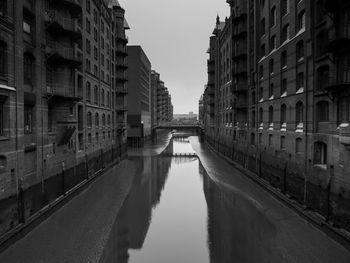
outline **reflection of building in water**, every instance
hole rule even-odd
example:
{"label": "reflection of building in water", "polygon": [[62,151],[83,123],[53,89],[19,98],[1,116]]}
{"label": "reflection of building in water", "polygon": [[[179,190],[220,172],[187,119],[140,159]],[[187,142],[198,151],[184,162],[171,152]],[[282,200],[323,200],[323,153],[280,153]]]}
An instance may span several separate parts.
{"label": "reflection of building in water", "polygon": [[143,245],[151,220],[152,212],[152,208],[156,206],[160,201],[161,193],[164,188],[165,183],[167,179],[171,163],[171,158],[144,157],[143,160],[139,158],[134,159],[137,171],[132,187],[123,205],[118,214],[112,230],[102,258],[101,263],[106,262],[128,262],[129,256],[128,249],[141,249]]}
{"label": "reflection of building in water", "polygon": [[203,167],[199,162],[199,169],[200,173],[203,178],[203,186],[208,208],[208,245],[211,263],[254,262],[260,263],[267,262],[283,262],[278,249],[271,250],[277,246],[275,238],[276,228],[261,211],[242,195],[233,191],[220,186],[210,179]]}

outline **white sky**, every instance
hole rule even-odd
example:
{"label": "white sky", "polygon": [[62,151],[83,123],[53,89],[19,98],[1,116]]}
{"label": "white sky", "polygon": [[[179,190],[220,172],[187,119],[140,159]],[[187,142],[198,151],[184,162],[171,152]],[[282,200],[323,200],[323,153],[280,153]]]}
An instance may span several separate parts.
{"label": "white sky", "polygon": [[168,88],[172,96],[175,114],[193,112],[198,112],[198,101],[204,90],[204,86],[207,81],[207,74],[206,61],[208,57],[206,53],[209,45],[209,38],[214,28],[217,14],[218,12],[222,21],[229,13],[229,6],[225,0],[119,0],[120,4],[126,11],[126,17],[131,29],[127,33],[130,45],[141,45],[150,60],[152,64],[152,68],[159,72],[163,81]]}

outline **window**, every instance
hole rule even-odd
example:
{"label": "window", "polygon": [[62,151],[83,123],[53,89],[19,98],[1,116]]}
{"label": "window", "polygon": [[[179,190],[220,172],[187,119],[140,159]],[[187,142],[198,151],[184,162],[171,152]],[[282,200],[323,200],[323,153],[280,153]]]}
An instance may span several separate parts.
{"label": "window", "polygon": [[255,145],[255,133],[251,133],[250,139],[250,143],[251,145]]}
{"label": "window", "polygon": [[107,122],[107,124],[110,125],[111,123],[111,117],[108,113]]}
{"label": "window", "polygon": [[91,144],[92,142],[92,137],[90,132],[88,135],[88,143]]}
{"label": "window", "polygon": [[326,32],[325,31],[321,31],[316,37],[316,57],[318,57],[322,56],[326,54],[326,46],[328,42],[328,36]]}
{"label": "window", "polygon": [[94,28],[94,40],[97,41],[98,39],[98,35],[97,30],[98,29]]}
{"label": "window", "polygon": [[259,78],[262,79],[263,78],[264,70],[263,65],[260,65],[259,68]]}
{"label": "window", "polygon": [[89,14],[90,13],[91,5],[90,0],[87,0],[86,3],[86,10]]}
{"label": "window", "polygon": [[90,22],[88,18],[86,18],[86,29],[87,33],[89,33],[90,35],[91,30],[91,26]]}
{"label": "window", "polygon": [[282,0],[281,3],[281,15],[284,16],[289,13],[289,0]]}
{"label": "window", "polygon": [[86,71],[90,72],[91,70],[91,63],[89,59],[86,59]]}
{"label": "window", "polygon": [[94,46],[94,59],[97,60],[98,60],[98,51],[96,46]]}
{"label": "window", "polygon": [[3,136],[4,134],[4,125],[5,127],[4,122],[4,101],[0,101],[0,136]]}
{"label": "window", "polygon": [[296,154],[301,154],[303,151],[302,140],[301,138],[297,138],[296,141]]}
{"label": "window", "polygon": [[105,93],[103,88],[101,91],[101,105],[104,106],[105,100]]}
{"label": "window", "polygon": [[7,47],[5,43],[0,41],[0,78],[4,78],[3,79],[7,77],[7,54],[6,56],[7,51]]}
{"label": "window", "polygon": [[329,103],[326,101],[321,101],[316,104],[316,116],[317,122],[328,122],[329,120]]}
{"label": "window", "polygon": [[0,0],[0,16],[5,16],[7,13],[7,0]]}
{"label": "window", "polygon": [[287,52],[285,49],[281,54],[281,68],[286,68],[287,66]]}
{"label": "window", "polygon": [[314,164],[317,165],[326,165],[327,163],[327,144],[326,144],[322,142],[315,142],[314,145]]}
{"label": "window", "polygon": [[316,74],[316,90],[319,91],[324,91],[328,85],[329,83],[329,66],[321,66],[323,67],[318,68]]}
{"label": "window", "polygon": [[24,105],[24,132],[27,133],[32,133],[33,121],[33,107],[29,105]]}
{"label": "window", "polygon": [[102,116],[102,126],[105,126],[106,124],[106,118],[104,113]]}
{"label": "window", "polygon": [[265,19],[264,17],[261,21],[261,36],[265,35],[266,31],[265,33],[266,25]]}
{"label": "window", "polygon": [[287,79],[285,78],[283,78],[281,84],[281,96],[285,96],[287,93]]}
{"label": "window", "polygon": [[270,134],[269,133],[268,142],[269,147],[272,147],[273,145],[273,136],[274,135]]}
{"label": "window", "polygon": [[304,43],[303,41],[299,41],[296,46],[297,61],[298,61],[304,58]]}
{"label": "window", "polygon": [[94,103],[97,104],[98,104],[98,88],[96,85],[94,88]]}
{"label": "window", "polygon": [[285,126],[287,122],[286,119],[287,113],[287,109],[286,104],[282,104],[281,109],[281,113],[280,111],[281,116],[280,117],[280,122],[283,129],[283,126]]}
{"label": "window", "polygon": [[273,99],[274,93],[274,85],[272,82],[269,86],[269,98],[272,99]]}
{"label": "window", "polygon": [[261,53],[261,57],[264,57],[266,54],[266,49],[265,44],[262,44],[260,50]]}
{"label": "window", "polygon": [[94,22],[97,23],[98,16],[97,11],[95,8],[93,11]]}
{"label": "window", "polygon": [[86,98],[88,102],[91,102],[91,86],[90,82],[87,82],[86,85],[86,97],[88,98]]}
{"label": "window", "polygon": [[303,90],[304,86],[304,74],[305,73],[302,72],[298,73],[297,78],[297,90]]}
{"label": "window", "polygon": [[98,127],[99,125],[99,115],[97,112],[95,115],[95,126]]}
{"label": "window", "polygon": [[270,75],[273,75],[274,71],[274,61],[275,60],[271,59],[269,61],[269,71]]}
{"label": "window", "polygon": [[270,39],[270,52],[276,49],[277,47],[277,42],[276,37],[274,34]]}
{"label": "window", "polygon": [[263,100],[263,87],[261,86],[259,90],[259,99],[262,100]]}
{"label": "window", "polygon": [[290,29],[289,24],[288,24],[284,26],[282,32],[282,43],[289,39],[290,37]]}
{"label": "window", "polygon": [[280,147],[281,150],[285,150],[286,148],[286,137],[285,136],[281,136]]}
{"label": "window", "polygon": [[265,0],[260,0],[260,4],[261,8],[264,8],[265,6]]}
{"label": "window", "polygon": [[31,21],[29,19],[25,19],[24,17],[23,22],[23,31],[28,34],[29,34],[33,33],[31,31]]}
{"label": "window", "polygon": [[107,107],[110,107],[110,93],[111,92],[107,91],[107,98],[106,99]]}
{"label": "window", "polygon": [[99,133],[96,133],[95,137],[96,139],[97,144],[99,141]]}
{"label": "window", "polygon": [[350,96],[345,96],[340,99],[340,109],[339,111],[340,117],[339,119],[341,123],[349,123],[350,121]]}
{"label": "window", "polygon": [[27,85],[33,85],[33,83],[34,61],[33,56],[29,53],[25,53],[24,56],[24,83]]}
{"label": "window", "polygon": [[93,113],[89,112],[87,114],[87,125],[88,127],[92,127],[92,114]]}
{"label": "window", "polygon": [[299,31],[303,29],[305,29],[306,25],[306,15],[305,11],[301,11],[298,16],[298,31]]}
{"label": "window", "polygon": [[303,108],[303,104],[300,100],[298,103],[297,101],[296,108],[296,124],[299,125],[303,123],[304,113]]}
{"label": "window", "polygon": [[269,109],[269,123],[270,125],[273,124],[274,118],[274,110],[272,106],[270,106]]}
{"label": "window", "polygon": [[276,12],[276,7],[274,7],[271,9],[270,16],[270,27],[272,27],[276,25],[277,19],[276,21],[277,17]]}
{"label": "window", "polygon": [[89,40],[87,38],[86,41],[86,51],[89,55],[91,52],[91,44]]}
{"label": "window", "polygon": [[255,128],[255,117],[256,119],[255,115],[256,115],[254,110],[253,112],[252,110],[251,117],[251,127],[254,128]]}

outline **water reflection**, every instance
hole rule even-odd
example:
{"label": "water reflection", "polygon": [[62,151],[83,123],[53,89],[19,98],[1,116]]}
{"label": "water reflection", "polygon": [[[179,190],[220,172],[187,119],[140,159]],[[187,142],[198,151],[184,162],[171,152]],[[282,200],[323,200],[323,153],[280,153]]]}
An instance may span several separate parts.
{"label": "water reflection", "polygon": [[[164,157],[160,156],[150,157],[131,157],[137,168],[137,175],[134,180],[133,185],[116,219],[111,233],[100,262],[140,262],[144,263],[167,262],[209,262],[213,263],[252,262],[284,262],[279,250],[274,248],[278,245],[275,238],[277,230],[274,225],[268,220],[266,216],[241,195],[218,185],[212,181],[197,158],[176,158]],[[171,141],[163,152],[169,153],[194,151],[186,139],[175,138]]]}
{"label": "water reflection", "polygon": [[247,200],[243,197],[228,189],[218,185],[209,178],[201,163],[199,163],[199,171],[203,180],[203,186],[208,208],[208,244],[211,263],[254,262],[283,262],[280,250],[277,249],[278,245],[275,238],[277,230],[273,224],[264,216],[263,212],[258,210]]}

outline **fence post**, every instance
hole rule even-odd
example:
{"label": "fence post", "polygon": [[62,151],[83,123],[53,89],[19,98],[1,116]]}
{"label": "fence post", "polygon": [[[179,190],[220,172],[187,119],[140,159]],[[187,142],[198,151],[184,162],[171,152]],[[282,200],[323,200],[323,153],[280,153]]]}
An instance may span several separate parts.
{"label": "fence post", "polygon": [[24,194],[23,190],[22,181],[20,178],[18,181],[18,208],[19,222],[21,223],[25,223],[25,211],[24,198]]}
{"label": "fence post", "polygon": [[261,179],[262,175],[262,155],[260,151],[259,156],[259,176]]}
{"label": "fence post", "polygon": [[330,195],[331,197],[331,187],[332,181],[334,174],[334,165],[330,165],[330,175],[327,186],[327,207],[326,218],[326,222],[329,222],[329,220],[331,212]]}
{"label": "fence post", "polygon": [[284,172],[283,177],[284,175],[283,182],[283,194],[286,194],[287,190],[287,180],[286,182],[287,178],[287,162],[285,162],[284,168]]}

